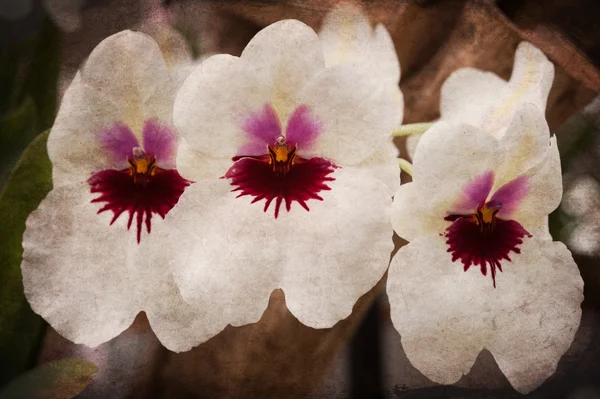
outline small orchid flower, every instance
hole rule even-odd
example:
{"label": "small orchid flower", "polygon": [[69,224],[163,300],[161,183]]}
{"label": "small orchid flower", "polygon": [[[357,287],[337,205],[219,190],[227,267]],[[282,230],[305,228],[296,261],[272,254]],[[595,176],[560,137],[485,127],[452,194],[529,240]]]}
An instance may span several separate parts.
{"label": "small orchid flower", "polygon": [[374,286],[384,273],[393,247],[388,212],[393,187],[398,185],[398,169],[394,163],[380,164],[380,151],[387,151],[390,145],[389,134],[401,117],[384,84],[359,63],[342,63],[326,68],[322,45],[315,32],[300,21],[286,20],[271,25],[261,31],[251,40],[240,57],[217,55],[206,60],[187,79],[175,101],[174,121],[183,138],[176,162],[183,177],[197,182],[185,192],[166,220],[177,232],[178,248],[164,254],[173,260],[177,283],[185,299],[202,310],[215,300],[220,304],[222,326],[251,323],[260,319],[273,289],[282,288],[290,311],[304,324],[318,328],[329,327],[349,315],[358,297]]}
{"label": "small orchid flower", "polygon": [[[458,69],[449,76],[442,86],[440,101],[440,121],[466,123],[492,134],[498,138],[502,136],[517,110],[522,103],[533,103],[541,110],[545,109],[548,96],[554,76],[554,66],[540,50],[528,42],[521,42],[516,49],[513,71],[508,82],[491,72],[486,72],[470,67]],[[409,156],[412,160],[421,134],[411,134],[407,140],[407,148]],[[422,124],[425,130],[430,125]]]}
{"label": "small orchid flower", "polygon": [[168,68],[156,42],[144,34],[125,31],[107,38],[96,47],[65,93],[58,115],[49,135],[47,147],[53,170],[53,189],[28,219],[23,239],[22,271],[26,295],[34,311],[41,315],[63,336],[77,343],[96,346],[114,337],[127,328],[140,311],[145,311],[152,327],[163,344],[171,350],[187,350],[197,341],[196,336],[204,333],[204,319],[180,297],[167,263],[152,253],[165,245],[155,233],[165,227],[161,221],[176,205],[181,195],[193,183],[180,175],[175,164],[178,134],[172,123],[173,102],[181,81]]}
{"label": "small orchid flower", "polygon": [[401,186],[396,194],[392,208],[392,223],[396,232],[410,243],[398,251],[390,266],[387,290],[391,306],[392,322],[401,335],[404,349],[411,363],[433,381],[446,384],[455,382],[468,372],[482,349],[488,349],[514,388],[523,393],[533,390],[554,373],[560,358],[568,348],[580,323],[583,282],[569,251],[562,243],[552,241],[548,231],[548,214],[558,206],[562,195],[560,160],[555,137],[551,137],[544,116],[535,104],[525,103],[520,105],[501,138],[473,126],[454,122],[438,122],[423,135],[416,152],[413,167],[413,182]]}

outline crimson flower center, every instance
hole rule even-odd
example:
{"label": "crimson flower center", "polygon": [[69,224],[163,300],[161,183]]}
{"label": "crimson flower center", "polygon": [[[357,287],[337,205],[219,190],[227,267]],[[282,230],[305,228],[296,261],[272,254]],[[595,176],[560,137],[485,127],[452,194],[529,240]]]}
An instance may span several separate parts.
{"label": "crimson flower center", "polygon": [[453,262],[460,259],[466,272],[473,265],[479,266],[482,274],[487,275],[488,264],[490,269],[494,287],[496,287],[496,269],[502,272],[502,261],[511,261],[510,252],[518,254],[521,252],[518,246],[523,243],[523,237],[532,237],[518,221],[501,219],[497,215],[502,207],[502,203],[495,201],[490,201],[477,209],[476,213],[469,215],[449,215],[444,219],[453,223],[445,231],[446,242],[449,246],[447,252],[451,253]]}
{"label": "crimson flower center", "polygon": [[266,154],[257,156],[240,155],[233,158],[234,164],[226,173],[224,178],[231,179],[231,185],[235,187],[232,191],[239,192],[238,197],[247,196],[253,196],[252,204],[265,199],[264,211],[266,212],[272,202],[275,201],[274,217],[278,218],[281,205],[285,202],[286,210],[290,212],[292,203],[296,202],[306,210],[311,210],[306,203],[310,200],[324,200],[319,194],[322,190],[332,189],[325,182],[336,180],[329,176],[337,166],[329,161],[318,157],[307,159],[298,155],[298,145],[290,145],[284,136],[279,135],[274,142],[266,145]]}

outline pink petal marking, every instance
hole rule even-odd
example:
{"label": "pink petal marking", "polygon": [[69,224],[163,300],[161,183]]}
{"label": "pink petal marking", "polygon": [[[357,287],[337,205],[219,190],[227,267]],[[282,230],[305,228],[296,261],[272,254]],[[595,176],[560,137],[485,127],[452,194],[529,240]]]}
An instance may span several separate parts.
{"label": "pink petal marking", "polygon": [[496,191],[493,195],[490,202],[494,201],[501,204],[502,207],[498,214],[499,217],[507,218],[514,213],[523,198],[527,195],[529,188],[528,180],[527,176],[522,175],[505,184]]}
{"label": "pink petal marking", "polygon": [[478,208],[484,205],[494,183],[494,173],[490,170],[474,178],[467,184],[463,190],[461,198],[456,204],[453,210],[453,213],[473,213]]}
{"label": "pink petal marking", "polygon": [[128,126],[118,121],[114,126],[106,130],[102,131],[99,138],[100,142],[100,147],[104,149],[114,162],[118,164],[127,164],[127,159],[133,157],[132,149],[139,146],[138,140]]}
{"label": "pink petal marking", "polygon": [[260,155],[265,153],[266,145],[274,143],[277,138],[281,135],[281,127],[279,118],[276,112],[270,104],[265,104],[262,110],[254,113],[245,119],[243,123],[242,128],[250,140],[250,142],[240,150],[239,155]]}
{"label": "pink petal marking", "polygon": [[150,157],[155,156],[162,168],[169,169],[175,167],[175,160],[177,145],[177,136],[174,130],[154,119],[150,119],[145,122],[143,129],[143,149]]}
{"label": "pink petal marking", "polygon": [[299,148],[304,149],[310,148],[315,142],[322,129],[322,122],[312,115],[310,109],[307,105],[298,106],[289,119],[286,128],[286,141],[292,146],[298,145]]}

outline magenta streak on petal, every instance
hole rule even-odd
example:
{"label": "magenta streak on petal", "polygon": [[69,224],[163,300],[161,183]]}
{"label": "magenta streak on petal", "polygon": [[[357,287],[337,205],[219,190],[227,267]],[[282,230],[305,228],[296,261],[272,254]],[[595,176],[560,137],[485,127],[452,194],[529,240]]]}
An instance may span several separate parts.
{"label": "magenta streak on petal", "polygon": [[478,208],[484,205],[493,185],[494,179],[494,173],[490,170],[474,178],[464,187],[461,198],[454,206],[453,213],[473,213]]}
{"label": "magenta streak on petal", "polygon": [[502,205],[502,209],[498,213],[499,217],[507,218],[511,216],[518,207],[522,199],[527,195],[529,188],[528,180],[527,176],[523,175],[516,178],[505,184],[496,191],[491,198],[491,201],[498,202]]}
{"label": "magenta streak on petal", "polygon": [[309,212],[307,201],[312,200],[324,200],[318,193],[323,190],[330,190],[326,183],[336,179],[329,176],[336,167],[330,162],[322,158],[315,157],[308,160],[297,157],[296,163],[287,174],[276,173],[268,161],[268,156],[254,158],[243,158],[235,162],[233,166],[228,170],[224,177],[231,180],[231,185],[236,187],[232,192],[240,192],[239,197],[250,195],[254,197],[252,204],[265,199],[264,211],[266,212],[273,200],[275,200],[274,215],[277,219],[283,200],[289,213],[292,202],[296,202]]}
{"label": "magenta streak on petal", "polygon": [[169,169],[175,167],[175,160],[177,145],[177,137],[174,130],[162,124],[153,118],[145,122],[142,135],[143,137],[143,148],[149,157],[156,157],[162,168]]}
{"label": "magenta streak on petal", "polygon": [[292,146],[296,145],[303,150],[310,149],[315,142],[322,129],[322,122],[312,115],[310,109],[307,105],[300,105],[293,113],[288,120],[286,128],[286,141]]}
{"label": "magenta streak on petal", "polygon": [[249,116],[243,121],[242,128],[251,141],[240,150],[239,155],[260,155],[265,153],[267,144],[272,144],[281,134],[281,127],[279,118],[276,112],[270,104],[265,104],[263,108]]}
{"label": "magenta streak on petal", "polygon": [[127,211],[129,215],[128,225],[130,229],[134,216],[136,217],[137,237],[138,244],[141,239],[142,223],[145,223],[147,232],[150,233],[152,214],[158,214],[162,219],[175,206],[186,187],[193,183],[181,177],[176,170],[166,170],[157,168],[155,174],[149,177],[144,184],[134,182],[129,169],[121,170],[103,170],[94,174],[88,181],[91,188],[91,193],[99,193],[100,196],[92,200],[91,203],[100,202],[105,203],[103,207],[99,209],[97,213],[101,213],[109,210],[113,212],[113,217],[110,223],[112,225],[119,217],[123,213]]}
{"label": "magenta streak on petal", "polygon": [[133,157],[132,149],[139,146],[138,140],[133,133],[130,128],[121,122],[117,122],[112,128],[102,131],[99,138],[100,140],[100,147],[104,149],[114,162],[118,164],[127,164],[127,159]]}

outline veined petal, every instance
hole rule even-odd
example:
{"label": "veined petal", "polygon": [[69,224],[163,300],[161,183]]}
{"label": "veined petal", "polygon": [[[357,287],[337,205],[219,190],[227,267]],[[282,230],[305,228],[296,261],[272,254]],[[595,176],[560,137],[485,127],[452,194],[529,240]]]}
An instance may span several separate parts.
{"label": "veined petal", "polygon": [[[285,293],[287,307],[302,324],[315,328],[329,328],[339,321],[349,316],[356,301],[379,281],[387,268],[393,247],[389,210],[391,200],[387,186],[371,176],[369,171],[361,168],[342,167],[333,174],[336,180],[328,183],[332,190],[320,192],[323,201],[311,201],[309,213],[301,209],[289,213],[278,227],[279,242],[286,245],[281,286]],[[352,243],[352,248],[348,248],[348,243]]]}
{"label": "veined petal", "polygon": [[545,154],[537,164],[523,174],[527,177],[528,193],[519,204],[512,217],[520,222],[530,233],[534,234],[542,226],[542,233],[546,231],[543,227],[547,227],[546,223],[540,222],[547,220],[547,216],[560,204],[563,190],[560,157],[556,141],[556,136],[550,137],[550,145],[546,150]]}
{"label": "veined petal", "polygon": [[102,135],[119,124],[120,118],[120,112],[116,104],[111,101],[97,90],[85,84],[79,72],[65,93],[57,116],[48,139],[47,147],[49,156],[53,166],[53,183],[54,187],[69,183],[86,180],[94,172],[100,169],[106,169],[126,165],[125,157],[118,163],[110,156],[111,152],[104,151],[99,143]]}
{"label": "veined petal", "polygon": [[96,89],[111,100],[118,108],[120,112],[120,121],[129,126],[140,140],[144,121],[153,118],[169,123],[172,119],[172,106],[175,95],[178,88],[174,78],[170,76],[164,59],[157,44],[152,38],[145,34],[128,31],[124,31],[109,37],[101,42],[90,55],[81,72],[81,77],[86,84]]}
{"label": "veined petal", "polygon": [[430,210],[422,208],[420,204],[423,198],[419,198],[415,183],[413,182],[401,185],[396,192],[391,208],[391,219],[394,230],[399,236],[408,241],[412,241],[420,237],[443,233],[448,226],[448,222],[444,221],[445,213],[437,214],[432,213]]}
{"label": "veined petal", "polygon": [[491,289],[491,285],[477,270],[463,271],[462,265],[452,262],[443,238],[437,234],[418,238],[400,249],[393,259],[388,273],[387,292],[390,301],[392,322],[401,336],[403,349],[411,363],[427,377],[438,383],[449,384],[456,382],[464,375],[468,373],[479,353],[483,349],[489,330],[492,310],[486,300],[487,291]]}
{"label": "veined petal", "polygon": [[522,253],[514,258],[512,263],[507,264],[500,276],[497,288],[489,293],[489,300],[496,309],[495,316],[490,327],[491,334],[486,346],[492,353],[502,371],[515,389],[522,393],[528,393],[536,388],[555,372],[559,360],[572,343],[581,319],[581,303],[583,299],[583,283],[577,267],[570,253],[563,243],[531,239],[526,241],[522,247]]}
{"label": "veined petal", "polygon": [[392,100],[384,85],[358,64],[341,64],[326,69],[308,83],[303,89],[299,99],[300,103],[308,106],[314,114],[322,123],[322,130],[316,142],[314,155],[325,157],[341,165],[356,165],[372,156],[377,151],[382,151],[383,146],[389,146],[389,137],[392,131],[402,120],[402,114],[398,112],[398,103]]}
{"label": "veined petal", "polygon": [[273,106],[282,120],[287,120],[294,108],[298,103],[298,93],[305,83],[316,74],[325,68],[325,64],[322,46],[316,33],[309,27],[300,21],[292,20],[283,20],[270,25],[256,34],[248,44],[242,53],[241,58],[253,66],[259,79],[269,87]]}
{"label": "veined petal", "polygon": [[[178,130],[193,150],[205,154],[205,157],[220,158],[230,160],[243,147],[252,142],[252,137],[244,132],[244,126],[249,118],[264,110],[264,106],[271,103],[269,88],[258,80],[254,68],[243,59],[227,55],[216,55],[203,62],[188,78],[175,99],[173,120]],[[195,175],[183,175],[188,178],[197,179]],[[201,159],[197,168],[202,168]],[[226,169],[220,172],[222,176]]]}
{"label": "veined petal", "polygon": [[440,104],[441,120],[452,122],[466,123],[480,128],[486,131],[486,127],[482,125],[482,119],[485,113],[498,99],[498,94],[505,90],[509,84],[494,73],[481,71],[474,68],[466,67],[454,71],[446,80],[441,87]]}
{"label": "veined petal", "polygon": [[465,186],[488,171],[495,171],[497,167],[504,159],[504,154],[498,141],[491,135],[468,125],[450,124],[443,122],[438,122],[423,135],[417,148],[413,165],[413,180],[419,183],[417,190],[422,206],[435,212],[449,212],[457,205],[456,201],[462,198],[462,193]]}
{"label": "veined petal", "polygon": [[28,218],[23,239],[23,259],[21,267],[26,296],[33,309],[52,325],[60,334],[76,343],[96,346],[113,338],[127,328],[141,309],[135,289],[139,282],[136,275],[134,245],[135,235],[124,236],[120,230],[126,230],[124,217],[114,223],[118,226],[109,226],[112,216],[107,213],[96,215],[97,207],[90,203],[91,196],[88,184],[84,182],[53,189],[34,212]]}

